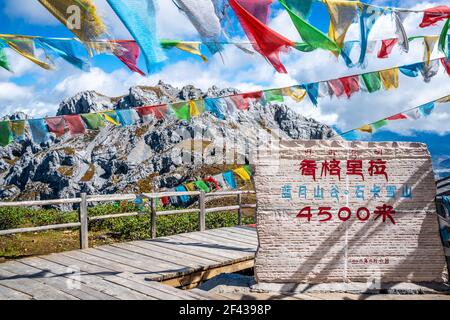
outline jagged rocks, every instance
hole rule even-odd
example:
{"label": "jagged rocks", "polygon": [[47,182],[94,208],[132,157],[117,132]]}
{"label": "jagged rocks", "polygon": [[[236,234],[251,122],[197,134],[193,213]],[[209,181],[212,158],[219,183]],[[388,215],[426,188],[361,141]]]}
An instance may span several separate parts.
{"label": "jagged rocks", "polygon": [[[28,133],[23,141],[0,149],[0,198],[9,200],[20,199],[45,199],[71,197],[83,192],[90,194],[102,194],[134,192],[147,192],[163,188],[173,188],[186,180],[203,174],[205,165],[214,164],[218,169],[224,166],[215,162],[229,146],[242,145],[234,156],[242,161],[249,161],[249,151],[269,137],[268,129],[277,130],[282,139],[324,139],[334,137],[335,133],[331,128],[312,119],[307,119],[283,105],[264,105],[256,104],[247,111],[227,115],[226,120],[220,120],[208,113],[189,122],[176,120],[172,115],[163,120],[151,119],[147,122],[128,127],[107,126],[99,131],[88,131],[86,135],[73,137],[67,134],[59,139],[54,138],[44,145],[37,145],[32,142]],[[237,93],[236,89],[220,89],[212,86],[206,93],[192,86],[188,86],[178,89],[161,82],[153,87],[133,87],[127,96],[112,98],[91,91],[83,92],[62,102],[57,114],[62,115],[95,112],[107,109],[116,109],[175,102],[182,99],[195,99],[207,97],[217,97]],[[20,119],[27,118],[24,113],[11,116]]]}

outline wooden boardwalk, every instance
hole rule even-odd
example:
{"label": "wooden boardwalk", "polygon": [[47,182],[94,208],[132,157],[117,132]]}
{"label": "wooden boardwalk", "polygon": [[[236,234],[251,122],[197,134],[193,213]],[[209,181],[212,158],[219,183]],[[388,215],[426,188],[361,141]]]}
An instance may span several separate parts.
{"label": "wooden boardwalk", "polygon": [[0,299],[15,299],[110,300],[144,299],[149,300],[188,300],[223,299],[223,296],[218,296],[198,290],[188,291],[175,288],[186,286],[204,281],[224,272],[234,272],[252,267],[257,246],[256,230],[249,227],[234,227],[184,234],[151,240],[108,245],[100,247],[24,259],[0,264]]}

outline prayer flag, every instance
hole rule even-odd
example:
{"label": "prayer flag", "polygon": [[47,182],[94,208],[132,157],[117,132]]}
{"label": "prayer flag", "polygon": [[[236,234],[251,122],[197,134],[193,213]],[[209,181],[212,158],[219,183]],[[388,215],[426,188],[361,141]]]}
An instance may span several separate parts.
{"label": "prayer flag", "polygon": [[38,0],[41,4],[85,44],[86,44],[89,49],[96,49],[95,39],[101,38],[107,34],[107,28],[101,19],[97,14],[95,5],[92,0]]}
{"label": "prayer flag", "polygon": [[68,128],[71,135],[85,134],[85,128],[81,119],[80,115],[65,115],[67,116],[63,116],[65,122]]}
{"label": "prayer flag", "polygon": [[32,138],[35,143],[37,144],[41,144],[47,142],[50,138],[48,129],[44,120],[45,119],[29,119],[28,122],[32,134]]}
{"label": "prayer flag", "polygon": [[392,38],[394,39],[390,39],[382,40],[382,45],[377,57],[381,59],[386,58],[388,58],[392,51],[394,47],[398,42],[398,39],[396,38]]}
{"label": "prayer flag", "polygon": [[419,26],[423,28],[434,25],[438,22],[445,19],[449,19],[450,17],[450,7],[446,6],[439,6],[431,8],[425,10],[424,13],[423,19]]}
{"label": "prayer flag", "polygon": [[0,146],[5,147],[10,144],[13,140],[13,136],[10,124],[10,121],[0,121]]}
{"label": "prayer flag", "polygon": [[223,49],[220,43],[220,38],[222,34],[222,30],[219,18],[216,14],[216,11],[213,3],[209,0],[173,0],[177,7],[182,11],[183,11],[194,27],[199,33],[201,38],[212,54],[215,54]]}
{"label": "prayer flag", "polygon": [[141,70],[137,67],[141,51],[136,41],[132,40],[116,40],[112,41],[114,45],[113,54],[121,61],[132,71],[144,76],[146,74]]}
{"label": "prayer flag", "polygon": [[156,15],[157,7],[154,0],[107,0],[108,3],[119,17],[141,49],[145,59],[148,71],[148,72],[152,73],[160,69],[163,63],[166,58],[163,52],[157,37],[157,30]]}
{"label": "prayer flag", "polygon": [[264,56],[274,67],[279,73],[288,73],[279,58],[280,52],[287,51],[290,47],[294,47],[294,43],[266,26],[266,21],[262,21],[257,18],[260,9],[270,5],[272,1],[268,0],[259,1],[255,0],[229,0],[229,4],[235,13],[240,23],[251,42],[255,50]]}
{"label": "prayer flag", "polygon": [[58,137],[63,136],[65,133],[65,122],[63,117],[53,117],[51,118],[46,118],[45,120],[49,130],[49,132],[53,133]]}
{"label": "prayer flag", "polygon": [[385,90],[389,90],[398,88],[399,84],[399,69],[397,68],[394,68],[383,71],[380,71],[380,74],[383,86]]}

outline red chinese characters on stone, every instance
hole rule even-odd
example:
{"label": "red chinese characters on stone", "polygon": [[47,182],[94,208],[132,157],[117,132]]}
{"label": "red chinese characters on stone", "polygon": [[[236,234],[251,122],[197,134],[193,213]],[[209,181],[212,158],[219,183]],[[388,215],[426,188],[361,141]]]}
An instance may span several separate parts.
{"label": "red chinese characters on stone", "polygon": [[376,175],[383,175],[386,179],[386,181],[390,181],[389,180],[386,170],[387,167],[386,166],[387,162],[380,159],[381,160],[371,160],[369,163],[369,168],[368,170],[371,177],[375,176]]}
{"label": "red chinese characters on stone", "polygon": [[347,163],[347,175],[350,176],[352,175],[361,177],[364,182],[365,178],[364,180],[363,168],[363,164],[362,160],[348,160]]}
{"label": "red chinese characters on stone", "polygon": [[[382,223],[391,223],[396,226],[396,222],[394,219],[395,211],[393,207],[385,204],[382,206],[376,207],[376,209],[373,213],[374,215],[372,216],[370,211],[367,207],[362,207],[353,210],[347,207],[343,207],[336,210],[330,207],[319,207],[318,209],[314,209],[311,207],[305,207],[296,214],[296,218],[305,221],[305,220],[309,223],[315,221],[321,223],[338,220],[342,222],[352,221],[367,222],[370,220],[375,221],[382,217]],[[370,218],[374,216],[376,217],[371,219]]]}
{"label": "red chinese characters on stone", "polygon": [[393,217],[394,216],[396,212],[392,206],[389,206],[385,204],[383,206],[379,207],[378,206],[374,212],[374,213],[377,217],[374,219],[377,220],[382,217],[382,221],[385,222],[386,222],[388,218],[395,226],[396,223]]}
{"label": "red chinese characters on stone", "polygon": [[330,161],[331,162],[325,161],[323,162],[322,165],[321,177],[325,177],[328,175],[333,176],[337,176],[341,181],[341,172],[340,161],[334,159]]}
{"label": "red chinese characters on stone", "polygon": [[300,171],[303,176],[312,176],[314,181],[316,181],[316,172],[318,168],[315,160],[303,160],[301,163]]}
{"label": "red chinese characters on stone", "polygon": [[377,160],[371,160],[368,162],[368,166],[364,166],[363,160],[354,159],[345,161],[347,165],[346,170],[341,167],[341,161],[335,159],[329,160],[324,160],[319,163],[315,160],[304,159],[300,165],[300,169],[302,176],[311,176],[315,182],[317,180],[319,167],[320,165],[320,178],[333,177],[331,176],[337,177],[340,182],[343,171],[348,176],[357,176],[363,181],[365,181],[365,175],[369,174],[370,177],[379,176],[384,176],[387,182],[389,179],[387,169],[387,161],[379,159]]}

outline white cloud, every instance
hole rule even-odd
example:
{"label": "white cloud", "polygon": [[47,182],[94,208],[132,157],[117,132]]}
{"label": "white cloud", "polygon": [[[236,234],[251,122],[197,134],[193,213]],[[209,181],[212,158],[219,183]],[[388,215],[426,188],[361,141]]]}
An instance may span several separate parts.
{"label": "white cloud", "polygon": [[55,26],[61,23],[49,13],[38,1],[22,0],[4,0],[4,4],[3,13],[12,18],[18,18],[22,19],[26,22],[31,24]]}
{"label": "white cloud", "polygon": [[[5,113],[18,109],[41,115],[55,112],[60,101],[84,90],[94,90],[110,96],[119,96],[127,93],[130,86],[137,85],[153,85],[162,80],[175,86],[181,87],[188,84],[192,84],[205,90],[213,85],[221,87],[235,87],[242,91],[249,91],[273,87],[279,87],[336,78],[347,75],[381,69],[421,61],[423,57],[422,40],[412,42],[410,54],[405,54],[396,48],[390,58],[383,60],[376,58],[376,51],[368,57],[369,62],[366,70],[347,68],[342,60],[338,61],[332,54],[320,50],[308,53],[302,53],[292,49],[290,53],[280,55],[290,74],[286,75],[279,74],[259,55],[248,55],[233,46],[227,46],[222,54],[212,57],[209,63],[205,64],[195,57],[169,64],[160,73],[144,77],[129,72],[125,67],[108,73],[96,67],[89,72],[82,72],[61,61],[56,63],[61,66],[59,71],[46,74],[33,88],[27,87],[16,89],[30,92],[27,104],[16,95],[18,100],[11,99],[1,113]],[[301,103],[290,105],[300,113],[331,125],[335,125],[344,130],[358,127],[365,123],[374,121],[447,94],[449,78],[441,68],[440,73],[428,84],[424,83],[421,77],[415,78],[400,77],[400,86],[397,90],[374,93],[357,93],[350,100],[321,98],[319,108],[313,107],[307,98]],[[195,31],[189,22],[170,1],[159,1],[161,13],[159,19],[160,33],[163,37],[185,39],[199,39]],[[445,128],[450,116],[450,110],[441,107],[429,118],[413,123],[414,128],[442,133],[450,130]],[[96,0],[99,12],[104,18],[115,37],[129,38],[128,33],[104,0]],[[280,10],[278,15],[272,20],[271,25],[274,29],[294,40],[298,39],[298,35],[287,14]],[[439,34],[442,23],[438,26],[424,29],[417,28],[421,18],[421,14],[411,14],[405,22],[405,26],[409,35],[426,34]],[[370,39],[381,39],[393,36],[395,29],[389,16],[379,20],[374,29]],[[44,72],[22,58],[15,58],[14,68],[17,69],[16,62],[22,64],[19,74]],[[407,121],[399,121],[388,128],[403,133],[410,133],[411,123]],[[424,2],[418,4],[414,1],[407,4],[420,8],[438,5],[439,3]],[[356,24],[349,32],[349,39],[359,37]],[[5,81],[12,76],[0,72],[0,81]]]}
{"label": "white cloud", "polygon": [[22,87],[10,82],[0,82],[0,103],[2,103],[6,102],[6,103],[18,100],[24,100],[29,99],[32,95],[31,89],[28,87]]}

